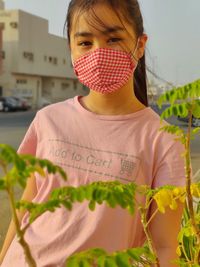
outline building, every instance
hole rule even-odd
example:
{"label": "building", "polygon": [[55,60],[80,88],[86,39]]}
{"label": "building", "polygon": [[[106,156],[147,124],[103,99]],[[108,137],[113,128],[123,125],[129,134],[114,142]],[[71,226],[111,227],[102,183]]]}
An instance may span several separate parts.
{"label": "building", "polygon": [[79,83],[73,71],[71,63],[71,58],[69,50],[67,46],[67,39],[53,35],[48,32],[48,21],[40,17],[28,13],[21,10],[5,10],[3,1],[0,0],[0,24],[3,29],[3,42],[2,55],[3,59],[2,66],[2,73],[0,79],[0,94],[7,96],[10,95],[14,95],[24,97],[28,99],[32,102],[33,107],[37,107],[39,101],[42,97],[52,102],[56,102],[80,94],[82,95],[87,94],[87,89],[83,85]]}
{"label": "building", "polygon": [[172,84],[171,86],[165,82],[166,83],[160,83],[156,82],[153,80],[149,80],[148,83],[148,96],[149,104],[155,104],[160,96],[172,88]]}
{"label": "building", "polygon": [[[3,27],[0,23],[0,76],[2,73],[2,48],[3,46],[2,41],[3,43],[2,39],[3,29]],[[0,87],[0,96],[2,93],[2,87]]]}

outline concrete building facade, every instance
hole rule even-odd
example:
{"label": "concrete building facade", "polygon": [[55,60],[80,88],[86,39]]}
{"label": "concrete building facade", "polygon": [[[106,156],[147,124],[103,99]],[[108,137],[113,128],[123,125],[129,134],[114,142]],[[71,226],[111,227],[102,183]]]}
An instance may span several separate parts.
{"label": "concrete building facade", "polygon": [[0,2],[0,25],[3,29],[3,41],[2,56],[3,60],[2,65],[2,73],[0,79],[0,85],[1,89],[0,93],[6,96],[13,95],[24,97],[30,100],[34,108],[38,106],[38,102],[42,97],[52,102],[56,102],[79,94],[86,95],[89,90],[79,83],[73,71],[70,54],[67,43],[67,39],[50,34],[48,33],[48,21],[44,19],[20,10],[5,10],[2,0]]}
{"label": "concrete building facade", "polygon": [[[2,37],[3,29],[1,23],[0,25],[0,76],[2,73],[2,49],[3,45],[2,42],[3,42]],[[2,90],[1,86],[0,89],[0,95],[2,91]]]}

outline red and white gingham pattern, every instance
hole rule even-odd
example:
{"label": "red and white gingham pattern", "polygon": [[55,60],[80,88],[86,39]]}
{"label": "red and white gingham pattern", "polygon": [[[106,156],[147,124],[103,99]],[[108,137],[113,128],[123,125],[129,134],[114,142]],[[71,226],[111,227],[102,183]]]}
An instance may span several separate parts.
{"label": "red and white gingham pattern", "polygon": [[131,54],[124,51],[116,50],[109,48],[99,48],[94,51],[86,54],[81,57],[74,62],[74,71],[79,79],[81,83],[82,83],[88,87],[93,90],[104,94],[113,92],[119,89],[126,84],[136,68],[137,62],[132,58]]}

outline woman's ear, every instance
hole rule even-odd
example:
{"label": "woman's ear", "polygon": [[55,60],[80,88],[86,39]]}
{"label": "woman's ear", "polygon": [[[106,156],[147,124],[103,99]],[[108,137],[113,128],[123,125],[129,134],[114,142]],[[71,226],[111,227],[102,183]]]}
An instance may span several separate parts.
{"label": "woman's ear", "polygon": [[67,42],[67,47],[71,53],[71,47],[69,39]]}
{"label": "woman's ear", "polygon": [[137,54],[137,58],[139,59],[143,57],[145,51],[146,45],[148,38],[149,37],[145,34],[143,34],[143,35],[139,37],[138,45]]}

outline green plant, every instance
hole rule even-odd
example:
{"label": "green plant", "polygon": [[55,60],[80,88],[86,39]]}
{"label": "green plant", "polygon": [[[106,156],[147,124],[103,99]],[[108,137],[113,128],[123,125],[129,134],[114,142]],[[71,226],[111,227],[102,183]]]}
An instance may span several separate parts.
{"label": "green plant", "polygon": [[[178,253],[180,257],[179,262],[180,266],[199,266],[200,262],[200,220],[199,209],[200,203],[199,198],[200,188],[199,184],[195,186],[192,183],[191,171],[190,150],[190,143],[195,134],[200,134],[200,126],[193,130],[191,128],[192,121],[192,117],[200,118],[200,79],[194,82],[186,85],[182,87],[176,88],[166,93],[159,98],[158,104],[161,105],[168,100],[171,106],[164,111],[161,118],[167,118],[173,115],[183,117],[189,116],[189,121],[187,133],[186,133],[178,127],[173,126],[169,126],[162,128],[165,130],[173,134],[177,135],[180,140],[185,146],[185,155],[186,181],[186,191],[187,201],[185,204],[185,209],[183,219],[183,223],[181,231],[179,235],[179,239],[180,245],[178,249]],[[197,207],[195,211],[194,204]],[[193,197],[197,197],[196,199]]]}
{"label": "green plant", "polygon": [[[178,236],[179,244],[177,251],[178,256],[177,265],[182,267],[186,266],[197,267],[200,263],[200,183],[192,184],[190,154],[190,141],[195,135],[200,133],[200,128],[191,129],[192,115],[200,119],[200,80],[182,87],[175,88],[161,96],[158,103],[161,107],[164,102],[170,102],[170,107],[165,110],[160,118],[164,119],[173,115],[182,117],[189,116],[189,125],[186,133],[177,126],[169,125],[161,127],[161,130],[175,135],[185,147],[185,165],[186,187],[166,186],[152,190],[146,186],[139,186],[135,183],[123,184],[119,182],[97,182],[76,188],[70,187],[57,188],[50,195],[48,202],[39,204],[23,201],[15,202],[13,195],[13,188],[16,183],[20,184],[24,188],[28,177],[34,172],[38,172],[45,177],[46,170],[50,173],[59,172],[64,179],[68,179],[60,167],[54,165],[46,160],[40,160],[31,156],[17,155],[15,151],[10,147],[5,145],[0,145],[0,166],[3,168],[5,176],[0,178],[0,190],[6,190],[8,195],[13,215],[16,224],[19,243],[23,246],[27,262],[31,267],[35,267],[36,263],[32,257],[31,252],[23,237],[28,226],[42,214],[46,211],[53,211],[57,208],[63,206],[70,210],[73,208],[73,203],[88,200],[90,209],[94,211],[96,203],[101,204],[105,202],[109,206],[114,208],[118,205],[127,210],[133,215],[135,208],[139,209],[147,242],[143,247],[129,249],[109,254],[105,251],[98,248],[76,254],[68,258],[66,262],[66,266],[71,267],[84,266],[82,267],[95,266],[101,267],[106,266],[118,266],[122,267],[135,266],[160,266],[155,247],[149,233],[149,224],[154,217],[159,212],[164,213],[167,207],[176,211],[178,201],[185,203],[185,207],[181,231]],[[29,223],[24,229],[20,230],[20,226],[17,219],[15,207],[27,209],[30,213],[30,218]],[[135,205],[135,196],[136,192],[146,196],[146,201],[144,205],[139,204]],[[147,215],[150,205],[154,200],[158,207],[152,217],[148,219]]]}
{"label": "green plant", "polygon": [[37,159],[34,157],[27,155],[18,155],[15,150],[11,147],[4,144],[0,144],[0,166],[2,167],[4,175],[3,177],[0,177],[0,190],[4,190],[7,192],[11,210],[14,222],[16,227],[16,231],[18,239],[18,241],[21,245],[23,247],[26,260],[29,266],[36,267],[36,263],[32,256],[28,245],[24,238],[24,234],[26,229],[20,229],[20,223],[19,223],[16,211],[16,202],[14,198],[14,191],[13,189],[16,184],[18,184],[22,187],[25,188],[28,177],[35,172],[37,172],[44,176],[46,169],[50,173],[54,173],[59,172],[63,179],[66,179],[66,175],[60,167],[53,165],[50,161]]}

